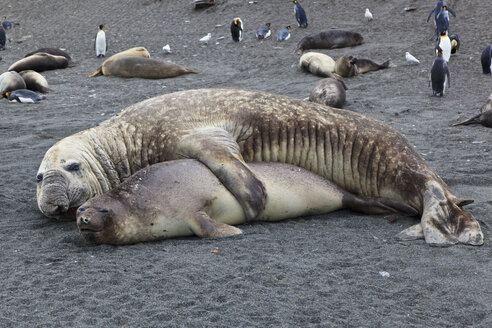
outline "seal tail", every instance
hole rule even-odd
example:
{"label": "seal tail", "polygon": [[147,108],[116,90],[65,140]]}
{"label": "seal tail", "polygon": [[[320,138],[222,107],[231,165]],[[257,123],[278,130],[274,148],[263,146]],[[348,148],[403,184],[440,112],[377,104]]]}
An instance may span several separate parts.
{"label": "seal tail", "polygon": [[68,66],[70,68],[75,66],[76,64],[71,60],[69,60],[67,68]]}
{"label": "seal tail", "polygon": [[199,72],[188,68],[185,68],[185,73],[199,74]]}
{"label": "seal tail", "polygon": [[473,117],[469,119],[462,122],[456,123],[452,125],[454,126],[467,125],[476,124],[480,124],[480,119],[481,114],[478,114]]}
{"label": "seal tail", "polygon": [[38,91],[44,94],[52,92],[54,92],[54,90],[50,88],[44,87],[43,87]]}
{"label": "seal tail", "polygon": [[101,76],[103,75],[102,68],[102,66],[99,66],[96,70],[89,74],[88,77],[92,77]]}

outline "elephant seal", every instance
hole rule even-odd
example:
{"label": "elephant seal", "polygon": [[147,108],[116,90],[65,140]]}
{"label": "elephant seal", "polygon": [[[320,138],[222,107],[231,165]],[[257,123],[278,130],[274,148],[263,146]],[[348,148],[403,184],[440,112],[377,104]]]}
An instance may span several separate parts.
{"label": "elephant seal", "polygon": [[309,96],[309,101],[333,107],[342,108],[345,102],[346,98],[346,93],[347,87],[343,82],[333,78],[327,78],[318,82],[315,86],[311,92]]}
{"label": "elephant seal", "polygon": [[183,66],[167,61],[159,59],[144,58],[138,57],[122,57],[103,63],[102,70],[104,76],[113,76],[129,78],[161,79],[174,77],[190,73],[199,73],[195,71]]}
{"label": "elephant seal", "polygon": [[25,83],[27,89],[38,92],[43,93],[48,93],[53,91],[54,90],[50,89],[47,81],[44,77],[44,76],[37,72],[32,70],[24,70],[26,71],[21,71],[19,74],[23,79]]}
{"label": "elephant seal", "polygon": [[0,78],[0,97],[4,97],[2,95],[7,92],[26,88],[26,84],[24,80],[20,74],[14,71],[1,73]]}
{"label": "elephant seal", "polygon": [[24,57],[28,57],[33,55],[37,53],[47,53],[54,56],[61,56],[66,57],[69,63],[68,66],[73,68],[74,64],[70,55],[66,52],[58,48],[41,48],[36,50],[25,55]]}
{"label": "elephant seal", "polygon": [[121,52],[115,54],[110,57],[104,61],[102,65],[100,66],[94,71],[88,75],[88,77],[92,77],[104,75],[105,66],[110,62],[117,59],[125,57],[135,57],[150,58],[150,54],[145,47],[134,47]]}
{"label": "elephant seal", "polygon": [[311,49],[330,49],[347,47],[351,47],[359,45],[363,43],[363,37],[359,33],[347,31],[343,30],[333,29],[310,34],[306,36],[300,40],[295,51],[300,51],[301,53],[306,50]]}
{"label": "elephant seal", "polygon": [[352,56],[343,56],[336,60],[335,73],[343,77],[349,77],[359,75],[359,72],[357,66],[355,65],[356,61],[356,58]]}
{"label": "elephant seal", "polygon": [[392,63],[391,59],[390,59],[386,61],[381,64],[377,64],[377,63],[369,59],[357,58],[355,58],[355,64],[360,75],[371,71],[374,71],[391,67],[396,67]]}
{"label": "elephant seal", "polygon": [[10,71],[16,71],[18,72],[26,70],[33,70],[37,72],[42,72],[47,70],[51,70],[67,68],[69,64],[68,59],[62,56],[57,56],[51,55],[47,53],[38,53],[22,59],[18,61],[11,65],[8,69]]}
{"label": "elephant seal", "polygon": [[492,94],[491,94],[488,99],[487,103],[482,107],[478,114],[469,119],[459,123],[454,124],[453,126],[465,125],[480,124],[486,127],[492,128]]}
{"label": "elephant seal", "polygon": [[[246,218],[240,204],[205,165],[196,160],[184,159],[154,164],[141,170],[118,186],[104,194],[90,199],[77,209],[77,227],[82,236],[90,242],[120,245],[167,238],[193,235],[216,238],[242,234],[241,230],[230,225],[246,223]],[[323,214],[343,208],[374,214],[385,212],[389,209],[376,199],[363,199],[343,190],[330,181],[309,171],[289,164],[277,163],[249,163],[250,168],[265,184],[267,196],[265,206],[254,221],[277,221],[301,216]]]}
{"label": "elephant seal", "polygon": [[303,69],[315,75],[325,77],[333,77],[335,69],[336,63],[330,56],[321,53],[315,52],[309,52],[303,54],[300,58],[299,62],[299,66]]}
{"label": "elephant seal", "polygon": [[264,92],[228,89],[199,89],[172,93],[148,99],[127,108],[115,116],[91,128],[60,140],[47,151],[37,172],[37,200],[39,209],[47,216],[56,217],[68,215],[87,200],[116,186],[140,169],[155,163],[182,158],[196,158],[212,171],[240,203],[248,220],[252,220],[264,209],[265,191],[262,183],[249,168],[246,162],[284,162],[305,168],[328,179],[347,191],[366,197],[380,197],[391,200],[392,204],[384,204],[402,213],[422,215],[420,223],[401,232],[400,238],[425,238],[426,242],[435,245],[451,245],[459,242],[476,245],[483,244],[483,236],[478,221],[461,207],[472,202],[456,197],[441,178],[434,172],[403,135],[383,122],[349,111]]}

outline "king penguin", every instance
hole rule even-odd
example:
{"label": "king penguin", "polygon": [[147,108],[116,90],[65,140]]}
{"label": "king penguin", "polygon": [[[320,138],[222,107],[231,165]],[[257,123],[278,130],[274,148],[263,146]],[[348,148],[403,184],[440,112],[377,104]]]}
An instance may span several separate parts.
{"label": "king penguin", "polygon": [[10,30],[13,26],[14,25],[10,22],[6,20],[8,18],[5,16],[3,16],[1,20],[1,24],[4,28],[6,30]]}
{"label": "king penguin", "polygon": [[442,0],[438,1],[437,2],[435,6],[429,14],[427,19],[427,23],[434,12],[434,19],[436,24],[437,15],[438,15],[440,11],[444,6],[444,10],[448,11],[455,17],[456,17],[456,13],[453,10],[453,9],[448,6],[447,5],[445,1],[440,1]]}
{"label": "king penguin", "polygon": [[446,61],[447,62],[449,61],[451,54],[451,48],[452,48],[450,39],[445,31],[441,31],[440,34],[439,48],[441,49],[443,53],[443,57]]}
{"label": "king penguin", "polygon": [[448,87],[450,87],[450,76],[446,60],[443,57],[443,50],[438,46],[436,46],[437,57],[433,61],[431,69],[431,79],[433,94],[434,96],[438,96],[438,95],[442,97],[445,93],[446,83],[448,84]]}
{"label": "king penguin", "polygon": [[308,25],[307,16],[305,11],[301,5],[299,4],[297,0],[293,0],[294,5],[295,3],[294,12],[299,27],[306,28]]}
{"label": "king penguin", "polygon": [[492,44],[490,44],[486,46],[482,53],[481,57],[481,61],[483,72],[483,74],[491,74],[492,68]]}
{"label": "king penguin", "polygon": [[4,93],[3,96],[8,99],[9,102],[30,103],[35,103],[47,98],[43,95],[40,95],[35,92],[32,91],[27,89],[20,89],[13,91]]}
{"label": "king penguin", "polygon": [[290,38],[291,34],[291,26],[287,26],[286,28],[283,28],[278,31],[277,36],[277,40],[280,41],[288,40]]}
{"label": "king penguin", "polygon": [[0,50],[5,50],[6,40],[7,40],[6,33],[1,23],[0,25]]}
{"label": "king penguin", "polygon": [[459,50],[460,46],[460,42],[459,38],[457,34],[452,34],[448,36],[451,42],[451,54],[456,54]]}
{"label": "king penguin", "polygon": [[96,56],[99,57],[105,57],[105,56],[107,49],[107,45],[105,33],[103,29],[105,25],[99,25],[98,28],[99,29],[96,35],[95,44]]}
{"label": "king penguin", "polygon": [[242,40],[243,36],[243,24],[240,18],[238,17],[234,19],[231,25],[231,32],[232,38],[234,42],[239,42]]}
{"label": "king penguin", "polygon": [[264,24],[266,25],[262,25],[257,29],[256,36],[259,39],[264,39],[268,38],[271,34],[271,30],[270,28],[271,24],[269,23]]}

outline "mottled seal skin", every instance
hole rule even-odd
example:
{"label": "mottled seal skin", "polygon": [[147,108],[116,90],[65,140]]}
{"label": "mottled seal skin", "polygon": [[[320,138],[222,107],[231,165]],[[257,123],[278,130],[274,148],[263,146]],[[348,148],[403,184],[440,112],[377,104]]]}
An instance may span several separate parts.
{"label": "mottled seal skin", "polygon": [[41,48],[36,50],[25,55],[24,57],[28,57],[33,55],[37,53],[47,53],[51,55],[58,56],[62,56],[66,58],[67,58],[68,62],[69,62],[68,67],[72,67],[75,65],[74,64],[70,55],[66,52],[58,48]]}
{"label": "mottled seal skin", "polygon": [[363,43],[363,37],[359,33],[342,30],[333,29],[310,34],[299,41],[296,51],[302,52],[309,49],[330,49],[347,47],[351,47],[359,45]]}
{"label": "mottled seal skin", "polygon": [[5,72],[0,75],[0,98],[3,98],[3,94],[6,92],[12,91],[20,89],[24,89],[26,88],[26,84],[24,80],[20,74],[14,71],[10,72]]}
{"label": "mottled seal skin", "polygon": [[[209,169],[197,160],[184,159],[155,164],[141,170],[120,185],[102,195],[92,198],[79,207],[77,214],[77,222],[78,230],[85,239],[94,243],[120,245],[167,238],[193,235],[212,238],[232,236],[243,233],[240,229],[231,226],[247,222],[240,204]],[[328,213],[343,208],[347,208],[367,213],[378,213],[385,212],[389,209],[377,199],[362,199],[345,191],[331,182],[309,171],[289,164],[275,163],[250,163],[250,168],[264,182],[267,195],[265,206],[254,221],[277,221],[302,216]]]}
{"label": "mottled seal skin", "polygon": [[10,71],[16,71],[18,72],[26,70],[33,70],[37,72],[42,72],[47,70],[51,70],[67,68],[69,64],[68,59],[62,56],[57,56],[51,55],[47,53],[38,53],[22,59],[18,61],[11,65],[8,69]]}
{"label": "mottled seal skin", "polygon": [[301,68],[315,75],[325,77],[333,77],[335,69],[336,64],[334,60],[329,56],[321,53],[315,52],[309,52],[304,54],[300,57],[299,64]]}
{"label": "mottled seal skin", "polygon": [[425,238],[426,242],[435,245],[450,245],[458,242],[476,245],[483,244],[483,236],[478,221],[461,207],[471,202],[456,197],[442,180],[428,165],[403,135],[383,122],[349,111],[264,92],[222,89],[200,89],[172,93],[149,99],[133,105],[97,126],[60,140],[46,152],[38,170],[37,199],[41,212],[48,216],[57,217],[80,205],[90,198],[103,193],[116,186],[140,169],[154,163],[183,158],[195,158],[207,166],[237,199],[249,220],[254,219],[263,209],[265,202],[265,192],[263,184],[248,167],[246,162],[283,162],[302,167],[328,179],[347,191],[366,197],[380,197],[392,200],[394,209],[407,213],[421,214],[421,223],[402,232],[401,238]]}
{"label": "mottled seal skin", "polygon": [[309,101],[333,107],[342,108],[345,102],[346,98],[346,94],[345,90],[347,89],[346,85],[342,82],[336,79],[332,78],[327,78],[318,82],[311,92],[309,96]]}
{"label": "mottled seal skin", "polygon": [[488,99],[487,103],[483,106],[478,114],[469,119],[459,123],[454,124],[454,126],[465,125],[480,124],[486,127],[491,128],[492,128],[492,94],[491,94]]}
{"label": "mottled seal skin", "polygon": [[53,91],[54,90],[50,89],[47,81],[41,74],[36,72],[32,70],[24,70],[26,71],[21,71],[19,74],[23,79],[25,83],[27,89],[38,92],[43,93],[48,93]]}
{"label": "mottled seal skin", "polygon": [[129,78],[161,79],[175,77],[185,74],[194,73],[199,73],[186,67],[167,61],[160,59],[156,59],[136,57],[121,57],[103,64],[102,69],[103,75],[108,76],[113,76]]}
{"label": "mottled seal skin", "polygon": [[115,54],[110,57],[104,61],[102,65],[100,66],[94,71],[88,75],[88,77],[92,77],[104,75],[104,67],[114,60],[125,57],[133,57],[150,58],[150,54],[146,48],[142,47],[134,47],[121,52]]}

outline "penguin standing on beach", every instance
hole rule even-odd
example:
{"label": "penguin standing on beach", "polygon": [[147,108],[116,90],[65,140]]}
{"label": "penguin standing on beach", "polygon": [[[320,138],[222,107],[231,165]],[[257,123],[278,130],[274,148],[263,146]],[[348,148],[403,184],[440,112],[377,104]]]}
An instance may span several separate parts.
{"label": "penguin standing on beach", "polygon": [[105,25],[99,25],[98,28],[99,29],[96,35],[95,42],[95,46],[96,56],[99,57],[105,57],[105,56],[107,49],[107,45],[105,33],[103,29]]}
{"label": "penguin standing on beach", "polygon": [[7,38],[6,35],[6,33],[1,23],[0,26],[0,50],[5,50],[5,46]]}
{"label": "penguin standing on beach", "polygon": [[231,24],[231,32],[232,38],[234,42],[239,42],[242,40],[243,36],[243,25],[242,20],[238,17],[236,18],[235,18]]}
{"label": "penguin standing on beach", "polygon": [[438,15],[441,9],[443,9],[446,11],[446,15],[448,11],[455,17],[456,17],[456,15],[454,11],[449,7],[447,5],[445,1],[437,1],[436,5],[435,6],[429,14],[427,19],[427,23],[434,12],[434,16],[435,24]]}
{"label": "penguin standing on beach", "polygon": [[8,102],[31,103],[35,103],[47,98],[43,95],[40,95],[33,91],[26,89],[19,89],[14,91],[4,93],[3,96],[8,99]]}
{"label": "penguin standing on beach", "polygon": [[447,62],[449,61],[451,54],[452,44],[451,46],[451,41],[446,32],[444,31],[443,30],[440,34],[439,47],[442,51],[443,57],[446,61]]}
{"label": "penguin standing on beach", "polygon": [[436,46],[437,57],[434,60],[432,64],[431,71],[430,79],[432,84],[433,95],[438,97],[438,95],[442,97],[445,93],[446,83],[448,84],[448,87],[450,87],[450,76],[447,64],[447,61],[443,57],[443,53],[442,49],[438,46]]}
{"label": "penguin standing on beach", "polygon": [[436,26],[436,37],[439,38],[439,36],[444,30],[447,34],[449,31],[449,17],[447,13],[447,11],[448,10],[442,9],[446,7],[441,8],[441,9],[436,17],[436,22],[435,20]]}
{"label": "penguin standing on beach", "polygon": [[277,36],[277,40],[280,41],[288,40],[290,38],[291,34],[291,26],[287,26],[286,28],[282,28],[282,29],[278,31]]}
{"label": "penguin standing on beach", "polygon": [[481,57],[481,61],[483,72],[483,74],[491,74],[492,68],[492,44],[490,44],[486,46],[482,53]]}
{"label": "penguin standing on beach", "polygon": [[301,5],[299,4],[297,0],[293,0],[294,5],[295,3],[294,12],[295,16],[298,23],[298,26],[302,28],[306,28],[308,25],[307,16],[305,11]]}
{"label": "penguin standing on beach", "polygon": [[259,39],[264,39],[268,38],[271,34],[271,30],[270,28],[271,24],[269,23],[264,24],[266,25],[262,25],[257,29],[256,36]]}

